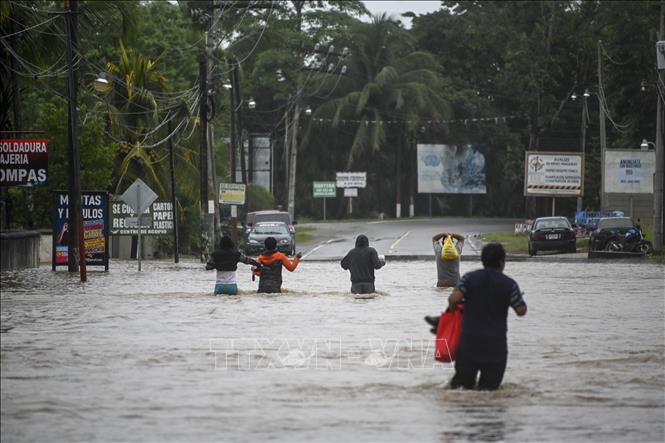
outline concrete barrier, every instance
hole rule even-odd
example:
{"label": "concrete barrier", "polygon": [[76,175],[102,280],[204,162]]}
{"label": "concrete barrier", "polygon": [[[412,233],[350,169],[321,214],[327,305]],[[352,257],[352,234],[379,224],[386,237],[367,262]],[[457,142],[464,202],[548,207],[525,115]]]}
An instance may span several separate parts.
{"label": "concrete barrier", "polygon": [[39,267],[40,261],[40,231],[18,231],[16,232],[8,232],[0,233],[0,270],[5,271]]}

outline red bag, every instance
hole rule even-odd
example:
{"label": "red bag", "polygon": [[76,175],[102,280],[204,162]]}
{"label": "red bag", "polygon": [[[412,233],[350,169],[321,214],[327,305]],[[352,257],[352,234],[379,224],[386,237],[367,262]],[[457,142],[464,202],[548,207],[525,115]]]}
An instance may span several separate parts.
{"label": "red bag", "polygon": [[458,304],[453,312],[443,312],[439,320],[437,330],[435,342],[435,360],[443,362],[452,362],[455,360],[462,328],[463,312],[463,304]]}

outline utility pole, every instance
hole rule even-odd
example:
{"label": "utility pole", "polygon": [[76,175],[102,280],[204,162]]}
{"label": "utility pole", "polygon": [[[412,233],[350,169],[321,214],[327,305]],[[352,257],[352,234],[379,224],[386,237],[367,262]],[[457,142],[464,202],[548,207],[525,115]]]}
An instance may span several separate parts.
{"label": "utility pole", "polygon": [[169,119],[167,125],[169,136],[168,140],[169,154],[170,182],[171,186],[171,201],[173,209],[174,223],[174,259],[175,263],[179,263],[179,243],[178,220],[176,197],[175,167],[174,158],[174,152],[172,136],[172,127],[171,122]]}
{"label": "utility pole", "polygon": [[[218,186],[216,170],[216,161],[214,141],[214,126],[208,122],[206,135],[207,137],[208,159],[208,173],[209,187],[213,189],[214,213],[214,226],[212,240],[220,236],[221,227],[218,198],[217,199]],[[213,54],[214,50],[218,45],[218,34],[214,29],[218,21],[218,17],[220,13],[219,9],[214,7],[214,1],[213,6],[211,23],[208,31],[205,35],[205,53],[207,64],[207,70],[206,75],[208,88],[214,89],[213,74],[214,61]],[[214,108],[213,115],[209,117],[211,121],[214,117]]]}
{"label": "utility pole", "polygon": [[[664,175],[665,159],[663,133],[663,91],[665,83],[665,70],[659,69],[658,73],[657,94],[658,101],[657,106],[656,145],[656,162],[654,180],[653,246],[657,249],[663,247],[663,215]],[[664,22],[665,10],[665,2],[661,1],[659,34],[658,38],[661,42],[665,37],[665,26]]]}
{"label": "utility pole", "polygon": [[602,91],[602,77],[601,40],[599,40],[597,44],[597,62],[598,88],[597,95],[599,103],[599,119],[600,135],[601,163],[600,203],[600,211],[603,212],[607,209],[607,199],[605,191],[605,159],[607,146],[606,141],[606,123],[605,110],[604,95]]}
{"label": "utility pole", "polygon": [[296,174],[297,162],[298,140],[298,135],[300,112],[300,104],[301,98],[300,89],[300,81],[298,81],[298,90],[296,95],[291,136],[290,161],[289,167],[288,194],[288,211],[293,221],[295,214],[295,196]]}
{"label": "utility pole", "polygon": [[201,253],[200,258],[203,263],[207,261],[209,251],[208,248],[208,225],[207,221],[208,185],[207,125],[208,121],[207,111],[208,107],[207,76],[207,61],[204,57],[199,63],[200,87],[199,117],[200,133],[200,150],[199,154],[200,158],[199,166],[200,172],[200,228],[201,232],[200,249]]}
{"label": "utility pole", "polygon": [[[583,157],[582,167],[584,170],[585,159],[584,160],[585,152],[586,137],[587,121],[587,117],[588,113],[587,108],[587,95],[586,90],[582,98],[582,113],[581,132],[581,136],[580,151]],[[579,196],[577,199],[577,203],[576,210],[581,212],[583,208],[583,196]],[[582,175],[584,181],[585,171],[584,171],[582,169]],[[582,182],[582,189],[584,189],[584,185]]]}
{"label": "utility pole", "polygon": [[83,283],[87,280],[81,204],[80,173],[80,163],[78,145],[78,132],[77,128],[78,122],[77,106],[78,92],[78,64],[74,62],[75,53],[78,58],[78,0],[65,0],[64,5],[67,24],[67,42],[66,53],[69,70],[68,85],[68,120],[69,160],[68,219],[68,272],[80,271],[80,278]]}

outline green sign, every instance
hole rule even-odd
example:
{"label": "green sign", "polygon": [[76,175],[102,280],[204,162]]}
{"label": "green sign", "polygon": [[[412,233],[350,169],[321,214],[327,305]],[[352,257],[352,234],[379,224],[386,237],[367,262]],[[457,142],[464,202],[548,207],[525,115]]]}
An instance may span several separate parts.
{"label": "green sign", "polygon": [[331,181],[329,182],[313,182],[313,198],[319,198],[336,197],[336,182]]}

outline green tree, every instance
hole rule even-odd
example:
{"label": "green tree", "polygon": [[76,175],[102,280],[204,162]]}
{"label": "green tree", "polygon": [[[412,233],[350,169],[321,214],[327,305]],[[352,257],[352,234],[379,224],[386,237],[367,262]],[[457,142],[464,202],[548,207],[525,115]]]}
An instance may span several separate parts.
{"label": "green tree", "polygon": [[[396,202],[401,204],[402,164],[413,166],[415,154],[413,142],[414,133],[425,121],[446,119],[450,116],[450,107],[446,98],[446,84],[441,74],[441,68],[429,53],[415,50],[413,41],[405,30],[396,22],[383,15],[375,17],[370,24],[358,23],[353,30],[353,38],[347,76],[338,81],[335,97],[319,105],[313,114],[313,118],[331,119],[332,128],[337,128],[345,121],[356,121],[352,142],[346,154],[345,170],[349,170],[362,164],[367,167],[369,155],[395,145],[395,151],[388,154],[393,158],[396,175]],[[333,80],[328,75],[328,82]],[[392,136],[392,143],[387,142]],[[311,131],[308,140],[312,137]]]}

